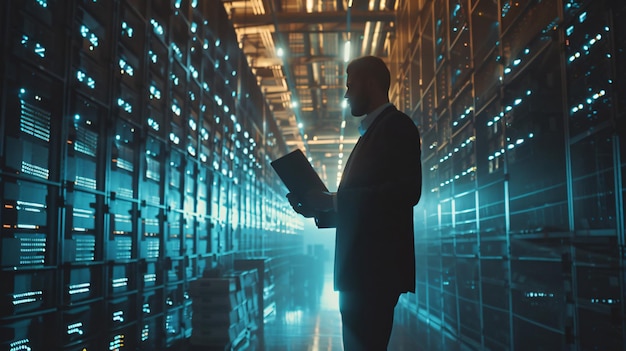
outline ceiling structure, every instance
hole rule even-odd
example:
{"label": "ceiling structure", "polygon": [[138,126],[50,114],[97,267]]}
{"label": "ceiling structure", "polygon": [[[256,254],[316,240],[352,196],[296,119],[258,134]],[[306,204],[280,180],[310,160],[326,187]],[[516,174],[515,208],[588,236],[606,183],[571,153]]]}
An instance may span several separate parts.
{"label": "ceiling structure", "polygon": [[395,0],[223,0],[224,5],[235,28],[240,45],[274,115],[286,142],[291,150],[298,148],[303,150],[330,190],[336,189],[344,164],[358,137],[358,119],[351,116],[349,107],[345,104],[345,69],[349,60],[364,55],[387,56],[389,39],[393,34],[395,19]]}

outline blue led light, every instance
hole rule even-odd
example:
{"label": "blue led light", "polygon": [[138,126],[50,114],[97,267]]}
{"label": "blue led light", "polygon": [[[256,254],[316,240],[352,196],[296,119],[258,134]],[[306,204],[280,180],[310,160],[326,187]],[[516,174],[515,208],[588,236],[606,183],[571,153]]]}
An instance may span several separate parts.
{"label": "blue led light", "polygon": [[171,43],[171,47],[176,56],[180,59],[182,59],[182,53],[180,49],[175,43]]}
{"label": "blue led light", "polygon": [[161,99],[161,94],[160,90],[159,90],[155,87],[157,86],[151,85],[149,89],[150,95],[150,99],[154,99],[152,98],[159,100]]}
{"label": "blue led light", "polygon": [[35,46],[34,52],[39,56],[43,58],[45,57],[45,53],[46,49],[38,43],[36,43]]}
{"label": "blue led light", "polygon": [[134,74],[134,68],[123,59],[121,58],[118,63],[120,68],[121,74],[128,74],[129,76],[133,76]]}
{"label": "blue led light", "polygon": [[179,84],[179,79],[173,72],[170,77],[172,81],[174,84],[174,85],[178,86]]}
{"label": "blue led light", "polygon": [[121,25],[122,29],[122,34],[126,34],[129,38],[132,38],[133,36],[134,31],[133,28],[128,25],[127,22],[123,21]]}
{"label": "blue led light", "polygon": [[159,132],[160,126],[154,119],[150,118],[148,118],[147,122],[148,126],[152,128],[154,130]]}
{"label": "blue led light", "polygon": [[180,107],[175,103],[173,103],[171,107],[171,108],[172,111],[175,115],[180,116],[182,111]]}
{"label": "blue led light", "polygon": [[153,64],[156,64],[158,60],[158,56],[151,50],[149,50],[148,55],[150,59]]}
{"label": "blue led light", "polygon": [[164,34],[164,30],[163,28],[156,20],[152,19],[151,19],[150,23],[153,25],[153,31],[158,35],[162,35]]}
{"label": "blue led light", "polygon": [[124,111],[128,113],[132,113],[132,105],[121,98],[118,98],[117,102],[119,107],[122,107]]}
{"label": "blue led light", "polygon": [[178,145],[180,141],[180,138],[173,133],[172,131],[169,135],[169,138],[174,144]]}

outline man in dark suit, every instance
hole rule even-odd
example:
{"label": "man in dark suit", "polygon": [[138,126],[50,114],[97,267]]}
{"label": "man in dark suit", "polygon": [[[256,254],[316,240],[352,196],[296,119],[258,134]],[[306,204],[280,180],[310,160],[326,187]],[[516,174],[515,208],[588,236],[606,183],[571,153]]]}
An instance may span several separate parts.
{"label": "man in dark suit", "polygon": [[292,194],[287,195],[295,211],[307,217],[315,217],[318,227],[336,226],[336,237],[334,283],[339,295],[343,329],[344,351],[386,350],[392,329],[394,310],[401,292],[415,292],[415,265],[413,207],[419,202],[422,187],[420,137],[417,127],[407,115],[397,110],[389,101],[390,73],[384,61],[377,57],[367,56],[353,60],[347,67],[347,90],[345,94],[354,116],[364,116],[359,127],[361,135],[346,164],[337,193],[316,192],[307,194],[304,198],[297,198]]}

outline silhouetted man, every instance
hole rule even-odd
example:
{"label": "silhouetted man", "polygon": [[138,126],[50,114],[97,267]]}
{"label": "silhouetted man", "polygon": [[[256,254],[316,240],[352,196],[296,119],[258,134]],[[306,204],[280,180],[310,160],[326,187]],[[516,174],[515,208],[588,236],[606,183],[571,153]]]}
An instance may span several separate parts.
{"label": "silhouetted man", "polygon": [[334,278],[335,290],[339,291],[340,309],[343,327],[343,341],[345,351],[386,350],[392,329],[394,310],[401,292],[415,292],[415,265],[413,208],[421,198],[421,156],[419,131],[412,120],[389,103],[390,72],[384,62],[379,57],[367,56],[353,60],[347,67],[347,90],[345,94],[354,116],[363,116],[359,129],[361,135],[345,166],[340,184],[336,193],[315,192],[299,199],[292,194],[287,195],[294,210],[306,217],[315,217],[318,227],[336,226],[336,245]]}

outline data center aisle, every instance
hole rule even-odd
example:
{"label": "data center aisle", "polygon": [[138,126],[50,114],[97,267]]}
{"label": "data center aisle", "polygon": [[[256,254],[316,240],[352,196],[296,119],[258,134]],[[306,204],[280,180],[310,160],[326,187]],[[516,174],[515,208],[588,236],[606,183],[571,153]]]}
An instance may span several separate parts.
{"label": "data center aisle", "polygon": [[275,351],[343,351],[341,335],[341,320],[338,305],[338,294],[333,290],[332,273],[326,272],[321,282],[314,284],[312,280],[308,280],[302,285],[300,281],[291,279],[289,284],[276,287],[277,299],[277,310],[275,318],[265,325],[265,349]]}
{"label": "data center aisle", "polygon": [[[293,281],[287,286],[277,286],[277,312],[275,318],[265,325],[265,351],[342,351],[341,322],[338,303],[338,294],[333,289],[333,277],[332,272],[325,272],[321,288],[306,285],[303,291],[302,286]],[[418,341],[409,319],[411,314],[406,311],[408,306],[401,301],[397,306],[393,329],[388,351],[425,351]],[[264,351],[252,346],[253,351]]]}

